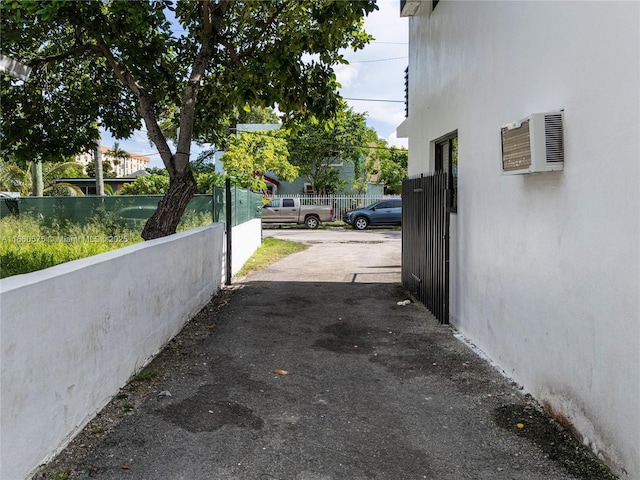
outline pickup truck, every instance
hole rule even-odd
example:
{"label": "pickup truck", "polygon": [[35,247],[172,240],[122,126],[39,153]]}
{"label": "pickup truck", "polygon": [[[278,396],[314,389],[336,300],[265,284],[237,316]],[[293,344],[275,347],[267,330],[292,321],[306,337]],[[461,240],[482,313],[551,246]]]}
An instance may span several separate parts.
{"label": "pickup truck", "polygon": [[310,229],[314,229],[318,227],[321,222],[331,222],[334,218],[334,210],[332,206],[328,205],[300,205],[300,198],[278,198],[263,206],[262,213],[262,223],[288,223],[303,224]]}

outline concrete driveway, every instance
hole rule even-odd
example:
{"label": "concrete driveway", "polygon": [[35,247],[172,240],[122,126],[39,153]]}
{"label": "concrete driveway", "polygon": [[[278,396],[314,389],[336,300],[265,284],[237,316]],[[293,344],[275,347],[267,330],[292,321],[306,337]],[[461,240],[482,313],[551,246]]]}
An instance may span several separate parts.
{"label": "concrete driveway", "polygon": [[74,479],[201,480],[233,479],[242,480],[412,480],[421,479],[444,480],[548,480],[613,478],[586,450],[540,412],[535,405],[456,337],[448,326],[440,326],[420,304],[398,305],[408,297],[400,285],[400,232],[384,230],[357,232],[349,230],[275,230],[265,230],[263,235],[311,243],[311,247],[246,278],[214,299],[131,385],[127,387],[39,478],[52,478],[61,471],[72,472]]}
{"label": "concrete driveway", "polygon": [[271,279],[277,278],[288,281],[321,281],[355,283],[401,283],[401,231],[393,230],[373,230],[357,231],[350,229],[305,230],[299,229],[263,229],[263,236],[310,244],[312,252],[303,252],[297,255],[293,255],[266,270],[252,274],[252,280]]}

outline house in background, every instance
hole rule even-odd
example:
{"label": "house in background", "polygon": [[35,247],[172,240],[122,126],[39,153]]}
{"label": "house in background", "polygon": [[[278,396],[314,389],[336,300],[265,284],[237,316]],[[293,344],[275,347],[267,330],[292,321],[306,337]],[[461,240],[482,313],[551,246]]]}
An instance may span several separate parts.
{"label": "house in background", "polygon": [[[79,188],[84,195],[97,195],[96,180],[95,178],[60,178],[54,183],[61,183],[73,185]],[[125,184],[134,182],[137,176],[146,174],[146,172],[140,172],[142,173],[125,178],[104,178],[103,182],[106,188],[108,186],[114,194],[119,192]]]}
{"label": "house in background", "polygon": [[[115,158],[113,154],[113,150],[103,146],[100,146],[103,159],[110,162],[117,177],[130,177],[135,173],[141,171],[145,171],[150,160],[149,157],[133,154],[127,152],[127,157],[120,159]],[[86,168],[89,164],[93,164],[94,160],[94,155],[92,151],[78,155],[75,160]]]}
{"label": "house in background", "polygon": [[[409,138],[409,182],[420,176],[447,179],[444,190],[457,189],[442,212],[448,223],[449,268],[444,293],[446,319],[537,400],[550,414],[571,429],[624,479],[640,479],[640,241],[640,2],[474,2],[405,0],[401,2],[402,15],[409,16],[408,118],[398,127],[398,136]],[[427,208],[419,188],[402,190],[405,210]],[[431,265],[405,265],[403,258],[403,282]],[[403,229],[409,243],[417,233]]]}
{"label": "house in background", "polygon": [[[339,195],[354,195],[359,193],[353,185],[355,178],[355,173],[354,164],[344,161],[338,158],[330,160],[330,167],[338,170],[339,179],[346,186],[335,193]],[[300,177],[292,182],[279,182],[276,195],[293,195],[304,194],[313,195],[317,194],[308,179]],[[366,183],[365,196],[382,196],[384,193],[384,184],[376,182],[372,179]]]}
{"label": "house in background", "polygon": [[[268,172],[264,177],[267,187],[267,191],[269,195],[299,195],[308,194],[312,195],[316,193],[308,179],[300,177],[291,182],[279,180],[275,174]],[[340,180],[344,182],[346,186],[342,191],[336,193],[340,194],[356,194],[356,190],[352,186],[355,179],[355,172],[354,165],[338,158],[330,160],[330,166],[338,171]],[[251,132],[277,130],[281,129],[281,124],[237,124],[236,129],[237,132]],[[385,186],[374,181],[366,182],[366,195],[377,195],[382,196]],[[216,171],[225,172],[219,161],[216,165]]]}

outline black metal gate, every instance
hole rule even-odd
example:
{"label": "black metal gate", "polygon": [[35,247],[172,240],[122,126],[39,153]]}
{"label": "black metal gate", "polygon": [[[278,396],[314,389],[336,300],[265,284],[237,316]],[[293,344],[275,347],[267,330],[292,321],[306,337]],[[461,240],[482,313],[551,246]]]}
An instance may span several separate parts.
{"label": "black metal gate", "polygon": [[435,317],[443,324],[449,323],[449,219],[447,195],[447,173],[442,172],[431,175],[405,179],[402,188],[403,207],[402,212],[402,285],[428,308]]}

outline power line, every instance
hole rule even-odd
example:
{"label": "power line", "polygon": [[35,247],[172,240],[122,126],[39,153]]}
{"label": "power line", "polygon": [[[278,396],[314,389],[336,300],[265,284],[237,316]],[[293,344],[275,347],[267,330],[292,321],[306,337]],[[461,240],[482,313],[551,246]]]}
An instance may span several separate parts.
{"label": "power line", "polygon": [[408,57],[406,56],[402,56],[404,57],[395,57],[379,59],[372,60],[354,61],[349,61],[350,64],[363,63],[370,63],[388,61],[403,59],[407,59]]}
{"label": "power line", "polygon": [[362,101],[377,102],[401,103],[405,103],[405,101],[403,100],[398,100],[378,99],[373,99],[353,98],[343,97],[344,100]]}

